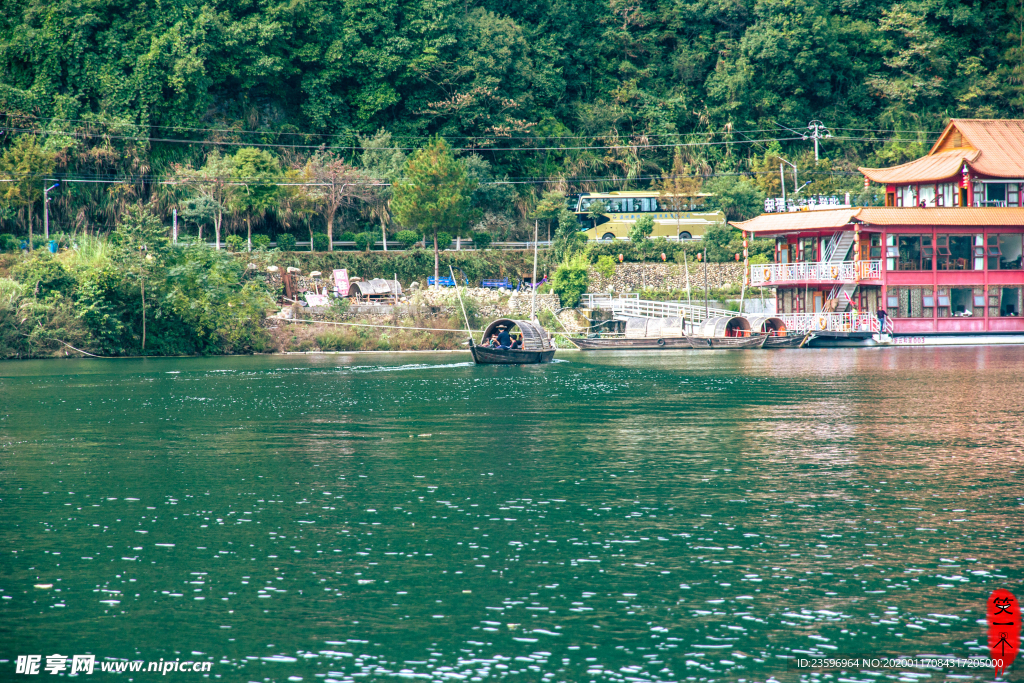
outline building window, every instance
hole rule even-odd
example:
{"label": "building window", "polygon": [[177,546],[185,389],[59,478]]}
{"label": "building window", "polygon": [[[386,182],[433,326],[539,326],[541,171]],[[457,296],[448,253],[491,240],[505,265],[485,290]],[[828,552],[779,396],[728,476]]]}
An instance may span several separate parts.
{"label": "building window", "polygon": [[955,186],[953,183],[945,183],[939,185],[939,191],[937,199],[937,205],[941,207],[949,207],[956,206],[957,202],[957,194]]}
{"label": "building window", "polygon": [[798,242],[800,251],[797,259],[802,262],[818,262],[817,245],[817,238],[813,237],[809,237],[807,238],[800,238]]}
{"label": "building window", "polygon": [[1016,207],[1020,205],[1019,199],[1020,197],[1020,187],[1017,183],[1007,184],[1007,206]]}
{"label": "building window", "polygon": [[904,207],[913,207],[917,205],[916,199],[915,186],[909,185],[897,187],[897,206]]}
{"label": "building window", "polygon": [[1006,206],[1006,184],[1002,183],[985,183],[985,206]]}
{"label": "building window", "polygon": [[889,287],[887,294],[887,311],[889,316],[896,318],[932,318],[934,313],[934,300],[931,288],[909,287]]}
{"label": "building window", "polygon": [[1009,287],[989,286],[989,317],[1016,317],[1020,316],[1024,301],[1022,301],[1022,287]]}
{"label": "building window", "polygon": [[934,251],[931,235],[898,235],[898,259],[897,270],[932,270]]}
{"label": "building window", "polygon": [[886,268],[888,271],[892,271],[896,270],[896,265],[899,255],[899,250],[897,244],[897,237],[892,234],[886,234]]}
{"label": "building window", "polygon": [[935,242],[936,249],[938,270],[982,270],[984,266],[984,248],[983,235],[938,235]]}
{"label": "building window", "polygon": [[937,290],[937,316],[940,318],[947,318],[951,317],[950,297],[949,288],[947,287],[939,287]]}
{"label": "building window", "polygon": [[989,270],[1020,270],[1022,266],[1022,234],[988,234],[986,252]]}
{"label": "building window", "polygon": [[984,315],[984,302],[983,290],[980,288],[954,288],[950,288],[950,300],[953,317],[980,317]]}

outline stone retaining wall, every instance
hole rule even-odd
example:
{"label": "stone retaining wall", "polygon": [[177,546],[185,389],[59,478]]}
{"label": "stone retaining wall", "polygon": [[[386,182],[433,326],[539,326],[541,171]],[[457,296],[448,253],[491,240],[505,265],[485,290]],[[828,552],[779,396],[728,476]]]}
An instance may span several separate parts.
{"label": "stone retaining wall", "polygon": [[[606,278],[592,268],[589,270],[590,282],[589,292],[604,293],[611,287],[618,293],[637,292],[645,288],[663,290],[686,289],[686,272],[682,264],[670,263],[621,263],[615,265],[615,272],[612,278]],[[725,286],[742,284],[743,263],[708,263],[707,268],[707,281],[709,289],[717,289]],[[689,267],[689,279],[691,290],[704,289],[704,263],[691,263]]]}

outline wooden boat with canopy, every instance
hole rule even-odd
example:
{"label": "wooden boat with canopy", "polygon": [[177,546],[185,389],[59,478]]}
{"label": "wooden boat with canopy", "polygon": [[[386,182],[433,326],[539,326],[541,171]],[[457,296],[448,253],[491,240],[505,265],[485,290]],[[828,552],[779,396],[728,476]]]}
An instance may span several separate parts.
{"label": "wooden boat with canopy", "polygon": [[723,316],[705,319],[700,325],[695,335],[686,335],[692,349],[742,349],[761,348],[767,338],[766,334],[752,332],[750,322],[742,316],[729,317]]}
{"label": "wooden boat with canopy", "polygon": [[[480,344],[476,344],[470,337],[471,350],[475,363],[482,364],[517,365],[547,363],[552,361],[556,349],[544,328],[537,324],[529,321],[508,319],[499,319],[490,323],[484,331]],[[510,333],[512,337],[521,336],[522,348],[491,348],[487,342],[492,336],[503,331]]]}
{"label": "wooden boat with canopy", "polygon": [[764,342],[763,348],[801,348],[806,342],[811,333],[793,332],[789,331],[781,318],[770,316],[757,316],[749,318],[749,322],[754,333],[765,333],[767,337]]}
{"label": "wooden boat with canopy", "polygon": [[691,348],[689,341],[682,333],[682,319],[677,317],[659,318],[627,317],[624,334],[579,338],[568,338],[579,350],[646,350],[687,349]]}

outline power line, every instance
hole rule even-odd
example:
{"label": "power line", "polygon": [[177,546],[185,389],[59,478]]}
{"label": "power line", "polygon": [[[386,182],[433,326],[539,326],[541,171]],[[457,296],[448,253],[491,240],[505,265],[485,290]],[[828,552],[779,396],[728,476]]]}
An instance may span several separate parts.
{"label": "power line", "polygon": [[[63,135],[82,139],[95,138],[113,139],[139,142],[248,147],[344,151],[375,150],[414,151],[419,148],[401,146],[370,148],[359,146],[302,145],[287,143],[264,143],[212,140],[195,140],[106,134],[100,135],[71,131],[23,128],[6,128],[14,132],[53,135]],[[797,140],[801,138],[771,138],[760,140],[730,141],[714,141],[658,144],[632,142],[612,145],[594,145],[503,148],[495,147],[452,147],[453,151],[484,152],[517,152],[645,149],[684,147],[704,147],[777,141],[781,142]]]}

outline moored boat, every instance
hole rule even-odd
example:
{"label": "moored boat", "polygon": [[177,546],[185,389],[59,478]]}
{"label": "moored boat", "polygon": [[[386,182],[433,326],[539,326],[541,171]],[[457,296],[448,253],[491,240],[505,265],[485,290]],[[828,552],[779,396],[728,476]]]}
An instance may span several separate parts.
{"label": "moored boat", "polygon": [[762,348],[768,336],[764,334],[758,334],[749,336],[727,337],[687,336],[687,339],[693,349],[751,349]]}
{"label": "moored boat", "polygon": [[[549,336],[541,325],[528,321],[507,319],[499,319],[490,323],[484,331],[480,345],[470,339],[470,348],[474,361],[479,364],[516,365],[548,363],[552,361],[555,352],[555,348]],[[486,343],[493,335],[505,332],[514,335],[517,329],[523,342],[521,348],[495,348]]]}
{"label": "moored boat", "polygon": [[619,350],[623,349],[642,350],[687,349],[691,348],[689,341],[684,337],[633,338],[619,337],[582,338],[568,338],[579,350]]}

